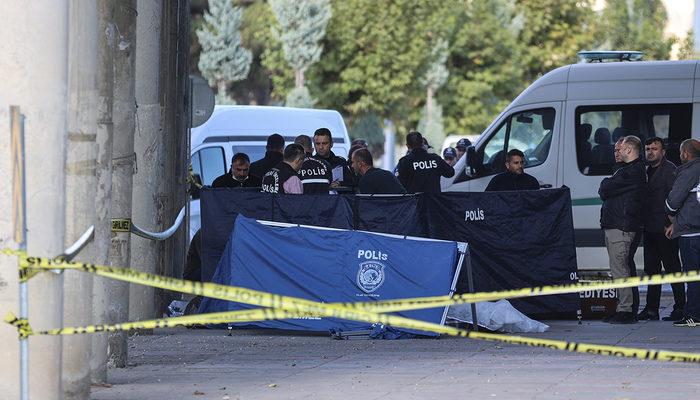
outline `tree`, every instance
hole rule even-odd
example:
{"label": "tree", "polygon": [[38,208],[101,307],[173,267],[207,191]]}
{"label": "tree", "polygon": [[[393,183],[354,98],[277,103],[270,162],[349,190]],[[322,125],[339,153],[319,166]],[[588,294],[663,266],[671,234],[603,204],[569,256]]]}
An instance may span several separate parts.
{"label": "tree", "polygon": [[368,113],[360,116],[353,122],[349,130],[349,135],[351,140],[360,139],[365,139],[369,149],[375,159],[377,159],[383,154],[384,136],[381,119],[376,113]]}
{"label": "tree", "polygon": [[514,25],[518,20],[513,8],[506,8],[510,2],[500,0],[470,1],[465,7],[452,9],[457,19],[457,28],[452,36],[450,54],[447,63],[450,74],[448,82],[437,96],[443,107],[446,132],[452,134],[479,134],[515,96],[524,87],[523,70],[523,57],[524,47],[517,41],[518,28]]}
{"label": "tree", "polygon": [[312,106],[314,102],[305,86],[305,72],[309,67],[320,59],[323,48],[320,42],[325,35],[327,25],[332,13],[329,0],[270,0],[270,5],[279,25],[279,30],[275,29],[276,35],[281,42],[285,60],[287,61],[294,71],[295,79],[295,90],[290,93],[287,99],[287,106]]}
{"label": "tree", "polygon": [[608,1],[602,15],[603,27],[600,32],[605,39],[604,45],[610,49],[617,50],[637,50],[645,52],[645,59],[668,59],[673,46],[677,39],[673,37],[665,38],[663,31],[667,21],[667,13],[662,0],[631,0],[621,1]]}
{"label": "tree", "polygon": [[446,65],[448,54],[448,42],[442,38],[438,38],[435,42],[434,46],[431,50],[431,64],[420,82],[426,87],[426,103],[422,111],[421,118],[417,128],[430,143],[435,143],[442,142],[445,136],[443,127],[442,108],[434,99],[435,92],[444,85],[449,75]]}
{"label": "tree", "polygon": [[216,99],[218,104],[228,104],[235,103],[227,93],[227,86],[232,82],[238,81],[246,78],[249,72],[252,58],[252,53],[241,45],[241,35],[239,31],[242,21],[242,8],[234,7],[231,0],[209,0],[209,11],[204,14],[205,24],[196,33],[202,49],[198,65],[203,76],[209,81],[210,85],[217,87],[218,91]]}
{"label": "tree", "polygon": [[689,30],[685,38],[681,41],[680,46],[678,53],[678,60],[687,60],[696,59],[694,47],[694,35],[693,30]]}
{"label": "tree", "polygon": [[[524,85],[529,84],[545,73],[564,65],[576,62],[578,51],[595,47],[596,43],[596,21],[598,17],[592,8],[593,0],[516,0],[514,4],[514,11],[518,19],[518,30],[514,31],[522,48],[522,54],[524,65]],[[618,4],[626,1],[616,0]]]}

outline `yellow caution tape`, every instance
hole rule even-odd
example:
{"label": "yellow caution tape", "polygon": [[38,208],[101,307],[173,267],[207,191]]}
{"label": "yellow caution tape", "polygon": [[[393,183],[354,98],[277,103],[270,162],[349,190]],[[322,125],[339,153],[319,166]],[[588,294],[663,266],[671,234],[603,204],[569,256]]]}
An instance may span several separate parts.
{"label": "yellow caution tape", "polygon": [[[363,308],[380,303],[380,308],[394,310],[412,304],[411,309],[436,307],[453,304],[537,295],[569,293],[586,290],[637,286],[644,283],[652,284],[693,281],[700,280],[697,272],[639,278],[628,278],[607,283],[579,284],[541,287],[498,292],[459,295],[455,300],[444,297],[420,298],[371,303],[321,303],[242,288],[209,283],[187,281],[140,272],[135,270],[36,257],[29,257],[20,252],[11,252],[20,256],[20,268],[32,270],[63,269],[75,269],[115,279],[159,288],[265,307],[266,308],[210,315],[197,315],[111,325],[98,325],[75,328],[63,328],[35,333],[48,335],[89,333],[101,331],[164,327],[191,324],[257,321],[268,319],[283,319],[313,316],[345,319],[371,323],[375,323],[475,339],[555,349],[573,352],[665,361],[700,363],[700,354],[652,350],[571,342],[564,341],[468,331],[446,326],[391,315],[374,313]],[[21,338],[34,334],[27,321],[8,314],[5,320],[18,328]]]}

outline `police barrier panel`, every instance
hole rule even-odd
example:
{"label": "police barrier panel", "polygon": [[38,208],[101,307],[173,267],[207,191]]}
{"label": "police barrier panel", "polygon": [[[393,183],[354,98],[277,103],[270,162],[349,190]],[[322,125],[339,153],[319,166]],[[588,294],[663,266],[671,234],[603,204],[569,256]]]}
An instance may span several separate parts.
{"label": "police barrier panel", "polygon": [[[202,221],[202,276],[204,281],[210,280],[223,252],[236,216],[240,213],[249,218],[348,229],[357,229],[413,236],[419,236],[470,243],[476,291],[491,291],[550,284],[561,284],[575,281],[576,267],[574,236],[569,188],[519,192],[421,194],[413,196],[373,197],[346,195],[274,195],[227,188],[216,189],[204,188],[201,193]],[[533,299],[523,299],[513,303],[520,311],[534,318],[567,316],[573,317],[580,304],[576,294]],[[465,293],[466,282],[463,275],[457,290]]]}
{"label": "police barrier panel", "polygon": [[[476,291],[493,291],[512,288],[576,283],[577,270],[571,202],[568,189],[551,190],[473,193],[458,193],[426,194],[421,197],[421,209],[425,224],[428,228],[428,237],[465,242],[469,243]],[[525,314],[535,317],[574,317],[580,300],[577,294],[519,299],[512,302],[515,307]],[[466,287],[457,286],[458,292],[467,292]],[[460,284],[464,284],[467,279],[460,279]]]}
{"label": "police barrier panel", "polygon": [[[213,279],[214,283],[242,287],[326,303],[391,300],[405,297],[407,293],[417,297],[449,296],[456,269],[457,243],[445,241],[429,241],[399,238],[357,231],[320,229],[300,227],[277,227],[263,225],[239,214],[232,233]],[[316,331],[369,329],[368,324],[352,321],[314,317],[306,318],[252,322],[251,325],[267,328]],[[250,306],[205,297],[198,311],[205,313],[243,310]],[[442,322],[444,307],[406,311],[397,314],[408,318],[438,324]],[[434,335],[432,331],[420,333]]]}
{"label": "police barrier panel", "polygon": [[[37,272],[53,269],[74,269],[128,282],[187,293],[243,302],[269,308],[223,313],[172,318],[111,325],[95,325],[83,327],[69,327],[37,332],[32,330],[27,320],[19,319],[9,312],[4,321],[16,327],[21,338],[33,335],[67,335],[151,327],[162,327],[208,323],[214,323],[313,316],[328,316],[368,322],[377,322],[402,327],[419,329],[468,338],[554,349],[572,352],[674,362],[700,363],[700,354],[683,352],[662,351],[572,342],[507,335],[472,332],[425,322],[410,320],[400,317],[362,311],[358,308],[372,308],[380,303],[354,303],[355,311],[340,304],[326,304],[233,287],[228,287],[209,283],[191,282],[149,274],[129,269],[27,256],[25,253],[4,249],[3,254],[15,254],[19,256],[20,279],[27,280]],[[480,301],[527,296],[537,296],[555,293],[568,293],[590,289],[602,289],[637,286],[641,284],[655,284],[700,281],[700,271],[681,272],[668,276],[656,275],[639,278],[618,279],[608,283],[580,284],[533,288],[525,288],[499,293],[479,293],[460,296],[449,303],[458,304],[467,301]],[[427,299],[406,299],[392,302],[398,305],[413,303],[416,308],[435,305],[434,301]],[[388,306],[386,310],[399,308]]]}

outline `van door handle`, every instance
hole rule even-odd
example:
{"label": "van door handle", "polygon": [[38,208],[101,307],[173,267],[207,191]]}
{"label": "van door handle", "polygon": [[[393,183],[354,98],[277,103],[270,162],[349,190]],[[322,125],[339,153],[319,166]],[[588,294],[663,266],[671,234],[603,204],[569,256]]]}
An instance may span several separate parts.
{"label": "van door handle", "polygon": [[552,185],[550,184],[540,184],[540,186],[538,187],[543,188],[552,188]]}

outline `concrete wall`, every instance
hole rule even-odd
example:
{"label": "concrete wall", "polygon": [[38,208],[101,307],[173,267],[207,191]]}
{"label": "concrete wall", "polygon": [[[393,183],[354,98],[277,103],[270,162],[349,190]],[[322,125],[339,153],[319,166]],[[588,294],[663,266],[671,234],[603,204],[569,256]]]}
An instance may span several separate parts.
{"label": "concrete wall", "polygon": [[[39,0],[30,2],[19,0],[7,0],[2,3],[3,22],[0,26],[0,72],[0,160],[1,176],[9,178],[10,157],[8,107],[12,104],[20,106],[26,118],[26,156],[28,249],[30,253],[45,256],[55,256],[63,251],[65,219],[64,173],[67,99],[68,5],[67,0]],[[45,400],[60,398],[61,337],[56,336],[30,338],[30,398]],[[36,330],[62,326],[62,276],[51,273],[44,273],[29,282],[29,321]],[[3,398],[15,398],[19,397],[18,372],[18,343],[16,330],[3,327],[0,331],[0,358],[0,392]],[[0,310],[18,312],[16,268],[15,259],[0,255],[0,277],[7,285],[0,284]],[[0,247],[12,246],[11,234],[12,224],[10,213],[4,211],[0,216]],[[7,183],[0,188],[0,208],[10,210],[11,186]]]}

